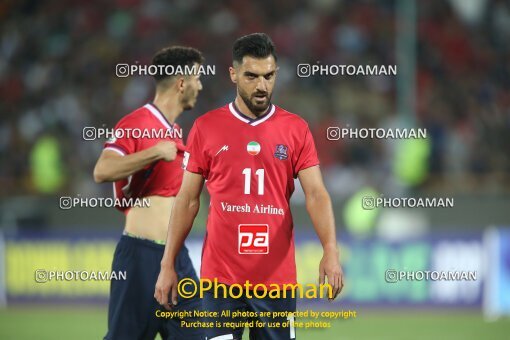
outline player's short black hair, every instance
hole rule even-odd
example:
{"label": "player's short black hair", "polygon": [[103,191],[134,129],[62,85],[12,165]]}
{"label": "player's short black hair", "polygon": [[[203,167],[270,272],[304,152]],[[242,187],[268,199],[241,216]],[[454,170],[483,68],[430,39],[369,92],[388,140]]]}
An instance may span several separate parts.
{"label": "player's short black hair", "polygon": [[243,57],[246,56],[250,56],[256,58],[265,58],[271,55],[274,57],[275,61],[277,60],[277,56],[275,51],[275,47],[271,39],[267,34],[263,33],[253,33],[239,38],[234,42],[233,49],[233,61],[235,62],[242,63]]}
{"label": "player's short black hair", "polygon": [[[163,66],[171,65],[175,67],[180,66],[182,67],[187,66],[192,66],[196,63],[201,64],[204,62],[204,58],[201,52],[196,49],[191,47],[177,46],[170,46],[172,47],[167,47],[160,50],[154,55],[152,61],[152,65],[165,65]],[[157,84],[163,80],[164,80],[170,76],[163,73],[158,73],[153,75],[154,79],[155,79]]]}

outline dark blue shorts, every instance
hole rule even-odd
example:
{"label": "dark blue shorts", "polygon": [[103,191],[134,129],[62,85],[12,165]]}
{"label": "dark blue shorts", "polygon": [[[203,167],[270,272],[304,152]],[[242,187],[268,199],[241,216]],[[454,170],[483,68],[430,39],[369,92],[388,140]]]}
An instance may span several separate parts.
{"label": "dark blue shorts", "polygon": [[[108,331],[104,339],[111,340],[137,340],[154,339],[159,332],[163,339],[205,339],[201,329],[193,328],[180,328],[181,319],[173,318],[156,318],[156,310],[165,311],[157,302],[154,297],[155,286],[160,270],[160,264],[164,251],[164,245],[160,245],[147,240],[139,239],[123,235],[116,248],[111,269],[116,272],[121,271],[126,271],[126,280],[111,280],[110,297],[108,313]],[[183,246],[176,260],[176,269],[179,279],[186,277],[199,281],[191,262],[187,249]],[[172,311],[189,310],[193,316],[193,310],[202,310],[201,301],[198,297],[184,300],[180,299],[178,304]],[[197,321],[189,317],[188,321]]]}
{"label": "dark blue shorts", "polygon": [[[240,323],[253,322],[254,326],[256,321],[263,322],[266,327],[254,327],[250,328],[250,340],[263,340],[267,339],[276,340],[284,340],[295,339],[295,330],[293,326],[294,319],[287,316],[262,318],[256,317],[243,316],[233,317],[233,311],[254,312],[258,314],[261,312],[289,312],[296,312],[296,299],[291,297],[291,292],[284,298],[273,299],[268,297],[262,298],[256,298],[251,294],[252,298],[248,298],[244,295],[236,299],[229,297],[223,298],[223,296],[215,298],[212,292],[206,291],[202,301],[204,311],[213,312],[217,312],[220,317],[225,310],[230,310],[230,316],[225,316],[217,318],[208,318],[207,321],[223,324],[228,321],[232,327]],[[244,327],[234,328],[230,327],[224,327],[206,328],[205,333],[208,340],[215,340],[242,339]],[[274,324],[278,321],[282,326],[285,322],[290,327],[269,327],[270,323]]]}

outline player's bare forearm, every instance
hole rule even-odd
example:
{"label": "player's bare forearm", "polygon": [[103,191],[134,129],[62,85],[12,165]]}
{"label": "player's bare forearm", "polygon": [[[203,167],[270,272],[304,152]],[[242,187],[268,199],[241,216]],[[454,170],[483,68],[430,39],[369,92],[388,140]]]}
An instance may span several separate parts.
{"label": "player's bare forearm", "polygon": [[319,168],[316,166],[301,170],[298,175],[299,179],[304,191],[306,200],[306,207],[318,236],[322,244],[324,251],[323,256],[319,265],[319,283],[324,284],[326,277],[328,282],[332,287],[332,295],[328,297],[331,300],[335,299],[342,289],[343,285],[343,274],[339,260],[339,253],[337,245],[334,216],[330,197],[325,188]]}
{"label": "player's bare forearm", "polygon": [[[175,268],[176,257],[191,229],[193,221],[199,209],[199,192],[196,196],[186,190],[186,172],[179,193],[176,198],[172,211],[169,224],[166,244],[163,257],[160,266],[160,272],[155,287],[154,298],[165,308],[169,310],[178,303],[178,291],[177,293],[178,277]],[[171,304],[167,303],[170,296]]]}
{"label": "player's bare forearm", "polygon": [[98,160],[94,169],[94,180],[98,183],[111,182],[124,179],[144,168],[145,166],[161,159],[161,156],[155,148],[150,148],[145,150],[128,155],[122,156],[117,154],[113,151],[107,150],[103,151],[103,152]]}
{"label": "player's bare forearm", "polygon": [[177,255],[181,248],[192,227],[195,218],[199,210],[200,204],[200,195],[204,181],[201,175],[185,171],[181,187],[175,201],[169,223],[166,246],[161,264],[161,268],[173,268]]}
{"label": "player's bare forearm", "polygon": [[337,246],[335,225],[333,211],[330,197],[325,188],[311,191],[306,197],[306,207],[315,230],[323,247],[325,253],[334,252],[338,257],[338,250]]}
{"label": "player's bare forearm", "polygon": [[335,224],[333,211],[330,197],[323,183],[321,174],[318,166],[314,166],[300,171],[298,175],[301,184],[305,193],[306,207],[314,227],[323,247],[325,252],[338,252],[337,248]]}
{"label": "player's bare forearm", "polygon": [[[163,257],[161,261],[161,269],[156,283],[154,297],[165,308],[169,310],[178,303],[177,283],[178,279],[175,267],[175,262],[177,255],[190,231],[194,219],[199,209],[199,194],[193,195],[186,187],[187,180],[185,171],[183,183],[175,201],[170,219],[166,244]],[[171,303],[167,303],[170,295]]]}

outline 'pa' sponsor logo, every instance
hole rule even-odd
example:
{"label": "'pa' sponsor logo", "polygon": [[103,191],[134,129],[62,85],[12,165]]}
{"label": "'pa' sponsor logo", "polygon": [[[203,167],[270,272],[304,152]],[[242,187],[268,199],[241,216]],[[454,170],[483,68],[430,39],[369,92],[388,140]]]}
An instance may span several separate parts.
{"label": "'pa' sponsor logo", "polygon": [[266,224],[240,224],[238,231],[238,248],[239,254],[269,254],[269,226]]}

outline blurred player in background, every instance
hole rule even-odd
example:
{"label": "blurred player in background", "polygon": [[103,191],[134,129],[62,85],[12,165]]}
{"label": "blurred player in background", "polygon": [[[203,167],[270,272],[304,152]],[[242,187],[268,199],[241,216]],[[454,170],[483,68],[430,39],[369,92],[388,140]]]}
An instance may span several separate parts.
{"label": "blurred player in background", "polygon": [[[156,94],[153,102],[145,105],[122,118],[116,126],[116,130],[140,129],[146,131],[163,131],[167,134],[162,138],[115,138],[108,141],[94,169],[94,178],[97,183],[114,182],[114,194],[116,198],[149,198],[150,207],[133,207],[124,211],[126,217],[124,231],[115,251],[112,267],[112,271],[127,271],[127,281],[111,281],[108,321],[108,331],[104,339],[154,339],[159,332],[163,339],[202,339],[200,331],[196,328],[180,329],[179,319],[162,319],[155,316],[156,310],[160,308],[153,298],[153,290],[159,270],[159,265],[163,255],[168,223],[176,195],[181,185],[183,173],[182,166],[184,146],[179,134],[180,127],[174,121],[184,111],[194,107],[198,94],[202,87],[198,74],[174,75],[159,74],[154,76],[156,83]],[[203,57],[198,50],[187,47],[169,47],[157,52],[152,61],[152,65],[172,65],[173,67],[198,66],[203,63]],[[184,246],[174,258],[175,268],[179,277],[197,278],[186,248]],[[202,303],[197,299],[188,299],[179,306],[183,309],[200,309]]]}
{"label": "blurred player in background", "polygon": [[[245,283],[271,285],[296,284],[293,225],[289,201],[294,188],[294,179],[298,178],[304,190],[307,209],[324,250],[319,267],[320,283],[325,282],[325,276],[333,288],[333,300],[342,289],[343,275],[339,260],[333,212],[330,198],[323,184],[314,142],[307,123],[303,119],[272,104],[271,97],[277,73],[276,55],[272,41],[266,34],[256,33],[238,39],[233,46],[233,65],[230,69],[230,77],[237,87],[237,95],[234,102],[205,114],[196,120],[188,138],[188,147],[184,162],[186,171],[170,222],[167,242],[154,297],[164,306],[169,308],[168,297],[170,292],[173,306],[177,303],[178,274],[174,264],[199,208],[199,197],[205,179],[211,198],[202,258],[201,279],[213,279],[228,285]],[[207,311],[233,310],[292,312],[296,310],[296,301],[289,292],[286,298],[247,298],[245,293],[240,299],[226,298],[214,298],[213,294],[205,293],[202,307]],[[291,322],[289,327],[273,328],[255,328],[250,330],[250,339],[295,339],[295,332]],[[207,339],[242,339],[243,328],[215,328],[206,330]],[[264,321],[286,322],[288,317],[282,317]],[[240,321],[226,317],[220,321]]]}

